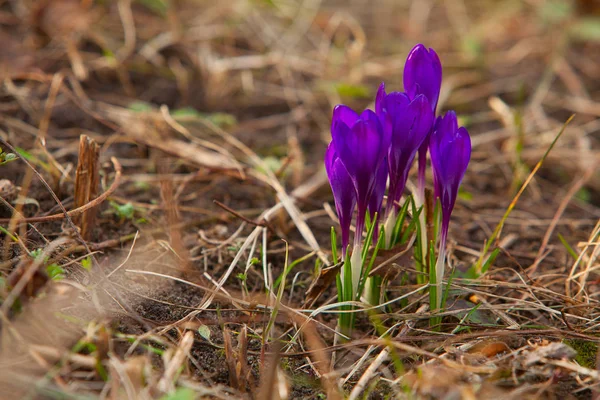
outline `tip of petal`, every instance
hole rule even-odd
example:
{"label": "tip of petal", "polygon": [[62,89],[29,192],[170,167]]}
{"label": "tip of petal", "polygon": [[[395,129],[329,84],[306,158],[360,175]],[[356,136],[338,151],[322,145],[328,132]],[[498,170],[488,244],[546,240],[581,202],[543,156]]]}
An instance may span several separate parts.
{"label": "tip of petal", "polygon": [[332,130],[336,123],[343,122],[347,127],[351,128],[359,117],[357,113],[348,106],[341,104],[335,106],[333,110],[332,121]]}
{"label": "tip of petal", "polygon": [[434,132],[439,132],[435,135],[447,137],[456,133],[458,129],[458,121],[456,113],[452,110],[446,112],[443,116],[439,116],[435,121]]}
{"label": "tip of petal", "polygon": [[360,115],[359,117],[361,120],[368,121],[378,121],[378,119],[376,114],[373,110],[369,109],[365,109]]}
{"label": "tip of petal", "polygon": [[409,53],[408,58],[409,58],[418,52],[427,51],[427,49],[422,43],[418,43],[413,47]]}
{"label": "tip of petal", "polygon": [[445,117],[446,118],[448,118],[454,121],[457,121],[457,116],[455,111],[454,110],[450,110],[446,112]]}
{"label": "tip of petal", "polygon": [[440,66],[441,68],[441,61],[438,55],[433,48],[429,48],[428,51],[431,58],[434,63],[435,64]]}
{"label": "tip of petal", "polygon": [[419,43],[413,47],[409,53],[408,58],[409,59],[414,56],[417,55],[427,55],[433,61],[438,61],[439,63],[439,58],[437,54],[433,48],[428,48],[423,44]]}

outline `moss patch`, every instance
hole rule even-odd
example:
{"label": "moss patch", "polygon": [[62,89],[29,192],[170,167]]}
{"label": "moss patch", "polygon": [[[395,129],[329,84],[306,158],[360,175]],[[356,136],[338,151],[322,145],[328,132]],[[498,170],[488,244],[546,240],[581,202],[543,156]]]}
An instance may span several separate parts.
{"label": "moss patch", "polygon": [[575,360],[578,364],[587,368],[595,369],[598,350],[598,344],[594,342],[578,339],[565,339],[563,342],[573,348],[577,353]]}

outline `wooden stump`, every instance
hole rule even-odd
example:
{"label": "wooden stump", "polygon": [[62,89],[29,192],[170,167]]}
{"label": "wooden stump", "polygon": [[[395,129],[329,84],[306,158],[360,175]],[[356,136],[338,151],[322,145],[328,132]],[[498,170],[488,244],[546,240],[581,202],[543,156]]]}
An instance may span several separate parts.
{"label": "wooden stump", "polygon": [[[97,197],[99,182],[99,146],[95,140],[85,135],[80,135],[79,155],[76,173],[74,203],[75,208],[81,207]],[[87,241],[90,237],[91,232],[94,226],[97,212],[97,207],[92,207],[74,219],[74,222],[80,227],[82,237]]]}

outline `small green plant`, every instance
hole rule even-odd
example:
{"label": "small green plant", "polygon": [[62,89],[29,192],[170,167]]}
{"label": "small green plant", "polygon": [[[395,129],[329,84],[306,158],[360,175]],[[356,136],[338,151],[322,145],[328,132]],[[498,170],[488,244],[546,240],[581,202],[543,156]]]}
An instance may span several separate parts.
{"label": "small green plant", "polygon": [[91,257],[88,256],[81,261],[81,265],[85,270],[90,271],[92,267],[92,261]]}
{"label": "small green plant", "polygon": [[370,90],[367,86],[363,85],[344,83],[338,83],[334,85],[336,91],[340,96],[355,99],[362,99],[369,98],[371,94]]}
{"label": "small green plant", "polygon": [[176,121],[181,122],[193,121],[203,119],[223,129],[230,128],[238,123],[237,118],[232,114],[220,112],[210,113],[202,113],[193,108],[188,107],[188,108],[177,109],[173,111],[171,115]]}
{"label": "small green plant", "polygon": [[131,103],[130,103],[128,108],[132,111],[141,113],[150,112],[154,109],[153,108],[152,105],[146,102],[140,101],[135,101]]}
{"label": "small green plant", "polygon": [[129,202],[125,204],[120,204],[114,201],[110,201],[110,205],[112,208],[112,210],[115,214],[121,221],[130,220],[134,218],[135,213],[135,209],[133,205]]}
{"label": "small green plant", "polygon": [[[18,154],[26,160],[35,165],[39,166],[46,171],[52,174],[54,172],[54,168],[48,163],[43,161],[39,158],[30,152],[26,150],[16,146],[15,150]],[[14,159],[12,156],[17,156],[11,153],[5,153],[8,154],[12,154],[8,161],[12,161]]]}
{"label": "small green plant", "polygon": [[[45,266],[45,270],[49,277],[53,280],[62,280],[65,276],[65,272],[64,268],[56,263],[52,263]],[[33,259],[37,259],[41,257],[43,253],[43,249],[41,248],[30,251],[30,255]],[[48,263],[50,257],[46,256],[42,261],[43,265],[44,264]]]}
{"label": "small green plant", "polygon": [[246,294],[248,294],[247,283],[247,274],[245,273],[238,273],[236,276],[240,281],[242,287],[242,291]]}
{"label": "small green plant", "polygon": [[49,277],[53,280],[60,280],[64,278],[65,276],[65,272],[63,267],[55,263],[53,263],[47,266],[46,267],[46,271]]}
{"label": "small green plant", "polygon": [[205,325],[200,325],[198,328],[198,332],[203,339],[210,343],[211,341],[211,332],[209,327]]}
{"label": "small green plant", "polygon": [[180,387],[175,390],[175,392],[168,394],[160,398],[160,400],[193,400],[197,397],[195,391],[189,388],[181,387]]}
{"label": "small green plant", "polygon": [[18,158],[16,154],[12,153],[7,153],[0,149],[0,165],[3,165],[15,160]]}

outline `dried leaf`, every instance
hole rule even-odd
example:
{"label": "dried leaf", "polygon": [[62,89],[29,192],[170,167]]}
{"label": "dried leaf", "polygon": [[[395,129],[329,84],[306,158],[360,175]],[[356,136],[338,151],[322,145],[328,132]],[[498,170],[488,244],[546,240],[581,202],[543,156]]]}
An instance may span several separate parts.
{"label": "dried leaf", "polygon": [[10,201],[14,199],[18,193],[18,189],[10,180],[6,179],[0,179],[0,196],[6,200]]}
{"label": "dried leaf", "polygon": [[343,264],[344,263],[341,262],[329,267],[321,269],[319,276],[315,279],[308,289],[306,293],[306,300],[305,305],[310,305],[319,298],[324,291],[334,282]]}
{"label": "dried leaf", "polygon": [[374,263],[373,268],[369,275],[370,276],[374,276],[376,275],[391,279],[399,274],[403,270],[399,267],[402,265],[410,265],[412,255],[407,250],[407,246],[401,246],[403,247],[386,250],[387,249],[381,249],[379,250]]}
{"label": "dried leaf", "polygon": [[488,358],[496,357],[499,354],[511,351],[510,347],[505,343],[500,341],[484,341],[472,347],[469,351],[470,354],[478,353],[483,355]]}
{"label": "dried leaf", "polygon": [[223,337],[225,357],[225,361],[228,368],[229,374],[230,385],[236,388],[239,386],[239,382],[238,375],[236,367],[236,361],[232,345],[232,341],[231,334],[229,329],[225,328],[223,332]]}

